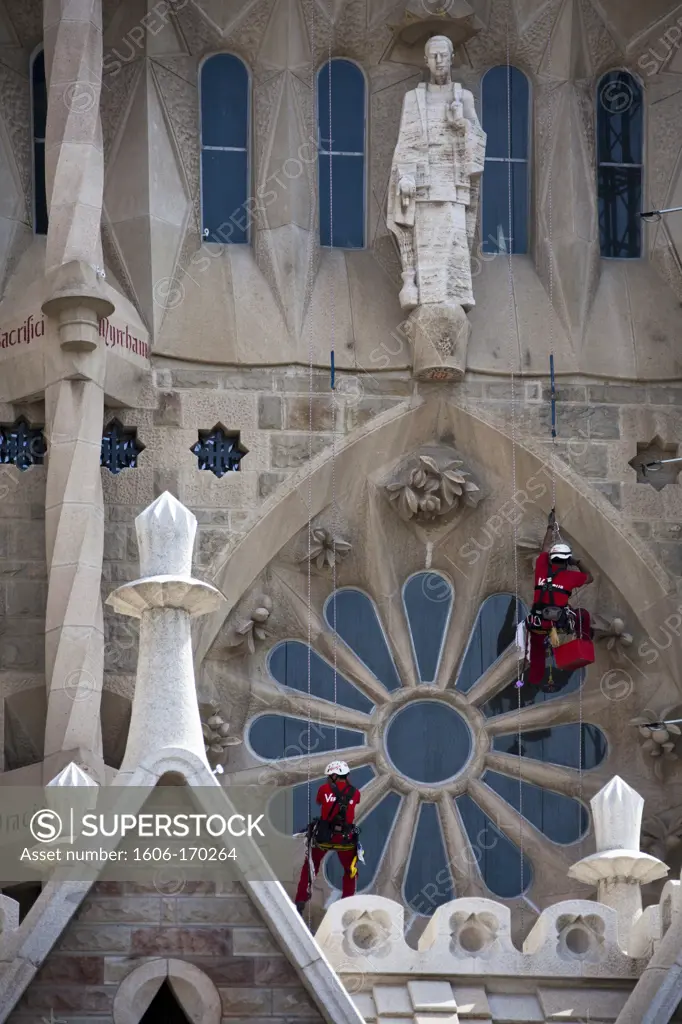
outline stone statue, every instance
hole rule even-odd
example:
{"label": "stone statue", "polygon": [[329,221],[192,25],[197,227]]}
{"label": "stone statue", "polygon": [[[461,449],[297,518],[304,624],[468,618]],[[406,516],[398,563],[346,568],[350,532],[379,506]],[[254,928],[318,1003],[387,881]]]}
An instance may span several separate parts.
{"label": "stone statue", "polygon": [[484,167],[486,137],[478,122],[472,94],[451,80],[453,45],[446,36],[430,37],[424,51],[431,79],[405,95],[399,135],[393,159],[387,216],[388,227],[397,237],[401,255],[403,286],[399,296],[402,309],[412,312],[405,327],[413,343],[414,375],[423,379],[460,380],[466,369],[466,350],[470,326],[465,312],[474,305],[470,259],[478,211],[480,180]]}

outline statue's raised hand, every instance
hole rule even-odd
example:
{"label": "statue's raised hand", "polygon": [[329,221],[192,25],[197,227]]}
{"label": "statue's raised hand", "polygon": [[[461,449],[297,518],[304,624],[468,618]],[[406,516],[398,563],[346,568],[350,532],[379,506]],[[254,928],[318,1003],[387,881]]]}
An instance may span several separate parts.
{"label": "statue's raised hand", "polygon": [[398,184],[398,188],[401,201],[401,205],[403,210],[407,208],[410,202],[416,196],[416,184],[413,178],[405,176],[400,179]]}
{"label": "statue's raised hand", "polygon": [[467,129],[468,124],[467,120],[463,115],[463,108],[461,102],[454,100],[446,106],[446,117],[449,125],[458,133],[465,134]]}

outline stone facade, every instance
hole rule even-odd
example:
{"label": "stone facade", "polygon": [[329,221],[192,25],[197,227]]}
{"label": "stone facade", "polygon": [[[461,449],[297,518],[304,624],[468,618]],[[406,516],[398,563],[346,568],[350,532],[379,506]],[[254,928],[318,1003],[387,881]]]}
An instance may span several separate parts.
{"label": "stone facade", "polygon": [[[372,769],[360,806],[366,820],[391,792],[400,800],[388,853],[378,862],[370,896],[401,929],[384,964],[373,962],[371,982],[336,948],[347,925],[328,879],[318,878],[310,918],[319,946],[290,923],[284,891],[259,903],[252,891],[167,895],[95,889],[38,957],[26,951],[62,894],[48,889],[19,930],[9,910],[0,953],[1,1020],[38,1021],[48,1014],[118,1023],[115,998],[136,1024],[136,985],[120,990],[127,975],[155,960],[138,991],[164,977],[197,994],[177,963],[199,966],[208,979],[205,1024],[217,1006],[225,1019],[323,1016],[330,1021],[438,1019],[658,1021],[671,1020],[682,993],[662,983],[672,961],[671,895],[660,880],[646,879],[636,967],[603,977],[595,1010],[580,960],[553,987],[552,970],[533,961],[522,986],[507,972],[467,961],[461,983],[439,979],[433,992],[409,989],[406,976],[458,973],[414,952],[437,918],[413,911],[404,889],[422,803],[436,804],[458,901],[491,900],[481,870],[458,855],[471,845],[451,800],[468,794],[533,868],[528,889],[470,913],[509,916],[509,940],[518,956],[554,907],[595,895],[569,869],[595,852],[593,824],[572,844],[555,843],[484,781],[490,771],[585,805],[617,774],[645,798],[641,845],[677,873],[682,867],[682,786],[676,735],[655,726],[681,716],[682,485],[674,469],[645,478],[642,461],[678,455],[682,426],[680,214],[643,224],[641,259],[600,258],[597,116],[601,75],[618,68],[639,77],[644,107],[643,209],[680,206],[679,14],[670,0],[453,0],[440,6],[423,0],[186,0],[78,3],[0,0],[0,431],[24,419],[44,431],[48,452],[42,465],[0,464],[0,701],[3,784],[45,784],[72,761],[104,787],[139,767],[140,746],[128,742],[141,665],[138,621],[118,615],[115,595],[140,575],[136,518],[167,491],[196,516],[192,587],[217,587],[225,600],[192,624],[194,674],[189,678],[189,625],[176,632],[185,698],[221,707],[240,743],[227,752],[226,775],[252,784],[266,777],[290,788],[322,773],[329,749],[266,758],[255,753],[250,727],[264,711],[363,733],[363,744],[344,753],[353,770]],[[437,33],[454,44],[453,77],[480,116],[483,74],[507,60],[526,75],[530,89],[528,253],[485,253],[479,223],[472,224],[470,338],[457,354],[454,378],[420,379],[414,348],[433,325],[406,323],[399,299],[403,270],[387,206],[403,103],[422,83],[424,43]],[[605,623],[583,686],[496,719],[484,710],[518,675],[513,650],[482,670],[465,697],[454,688],[483,601],[499,593],[531,600],[531,567],[553,502],[564,533],[596,577],[580,602]],[[248,245],[202,241],[200,75],[204,60],[219,51],[237,55],[250,69]],[[316,71],[331,56],[360,66],[366,86],[365,247],[345,250],[319,247]],[[473,756],[448,785],[422,785],[396,768],[385,747],[388,724],[401,706],[433,696],[434,686],[471,731]],[[400,688],[388,694],[359,652],[334,638],[324,610],[338,588],[356,588],[371,597]],[[435,679],[421,678],[403,597],[406,581],[427,570],[455,589]],[[286,640],[308,644],[374,704],[372,715],[275,682],[271,652]],[[494,746],[503,731],[540,732],[585,723],[601,731],[606,755],[597,767],[545,763]],[[394,485],[403,486],[423,456],[462,470],[478,489],[476,502],[427,501],[416,515],[401,515]],[[240,438],[239,472],[202,472],[194,448],[216,426]],[[102,433],[114,419],[143,446],[134,469],[99,467]],[[31,61],[45,47],[48,112],[44,141],[32,136]],[[35,234],[34,145],[44,146],[49,232]],[[557,438],[551,441],[549,353],[557,374]],[[310,523],[335,557],[310,558]],[[308,1003],[319,969],[321,1002]],[[208,773],[203,744],[192,753]],[[449,901],[439,913],[464,913]]]}

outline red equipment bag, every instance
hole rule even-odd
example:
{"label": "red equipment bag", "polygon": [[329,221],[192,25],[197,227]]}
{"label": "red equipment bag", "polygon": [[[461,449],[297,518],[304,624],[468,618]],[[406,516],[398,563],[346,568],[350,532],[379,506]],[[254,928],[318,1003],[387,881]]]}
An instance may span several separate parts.
{"label": "red equipment bag", "polygon": [[555,664],[557,669],[567,670],[571,671],[592,664],[595,660],[594,644],[590,639],[576,638],[553,649]]}

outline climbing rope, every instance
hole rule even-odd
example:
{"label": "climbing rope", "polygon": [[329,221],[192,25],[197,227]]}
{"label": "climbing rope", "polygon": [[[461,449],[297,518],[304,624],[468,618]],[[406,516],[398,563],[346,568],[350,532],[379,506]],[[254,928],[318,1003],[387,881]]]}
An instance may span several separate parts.
{"label": "climbing rope", "polygon": [[[511,401],[512,479],[512,501],[517,493],[517,470],[516,449],[517,445],[516,392],[516,369],[519,356],[515,311],[513,273],[513,259],[512,146],[512,128],[510,18],[510,9],[508,5],[506,19],[507,124],[508,222],[507,256],[508,260],[508,315]],[[519,835],[520,851],[520,891],[522,896],[526,887],[524,864],[522,750],[522,703],[521,694],[523,683],[522,679],[524,655],[516,644],[517,656],[516,682],[517,694],[517,737],[520,827]],[[516,638],[518,635],[520,622],[519,613],[520,608],[518,554],[518,528],[515,516],[512,525],[512,542],[514,565],[514,593]],[[521,927],[523,931],[524,906],[521,902]]]}
{"label": "climbing rope", "polygon": [[[329,276],[331,281],[330,294],[330,355],[332,414],[332,478],[331,482],[332,500],[332,518],[331,522],[332,544],[332,593],[333,623],[332,627],[334,716],[334,750],[337,750],[337,721],[338,717],[337,694],[337,612],[336,601],[337,570],[336,555],[337,521],[336,488],[336,437],[337,399],[334,376],[335,358],[335,304],[334,273]],[[333,248],[333,170],[332,89],[332,39],[334,26],[333,19],[334,0],[329,0],[328,71],[329,190],[330,247]]]}
{"label": "climbing rope", "polygon": [[[308,510],[307,609],[308,615],[307,648],[307,783],[306,783],[308,822],[312,819],[311,781],[311,761],[312,715],[311,692],[312,662],[312,551],[313,547],[312,526],[312,470],[313,448],[313,395],[314,337],[313,318],[309,315],[308,355],[309,359],[308,372],[309,393],[308,398]],[[310,169],[309,174],[310,225],[307,298],[310,308],[315,275],[315,212],[316,202],[314,173]],[[311,108],[311,124],[310,139],[317,139],[315,93],[316,89],[315,58],[316,49],[315,32],[315,4],[311,4],[311,67],[310,72]],[[312,859],[309,841],[305,849],[308,860],[309,886],[312,887]],[[311,926],[311,902],[309,899],[307,906],[309,929]]]}

